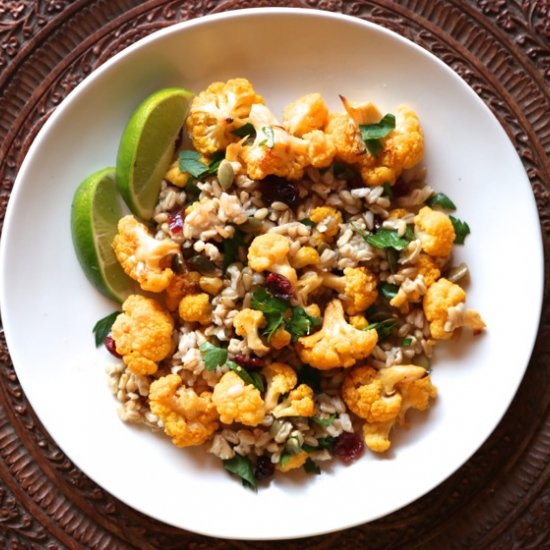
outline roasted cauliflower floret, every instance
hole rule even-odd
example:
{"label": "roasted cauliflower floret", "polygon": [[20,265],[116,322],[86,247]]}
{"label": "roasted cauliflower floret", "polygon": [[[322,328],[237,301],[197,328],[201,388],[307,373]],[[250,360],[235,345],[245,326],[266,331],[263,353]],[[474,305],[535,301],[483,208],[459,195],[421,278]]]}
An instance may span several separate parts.
{"label": "roasted cauliflower floret", "polygon": [[248,263],[251,269],[258,272],[269,271],[284,276],[294,285],[297,281],[297,275],[295,269],[289,264],[290,240],[286,237],[276,233],[265,233],[254,238],[248,250]]}
{"label": "roasted cauliflower floret", "polygon": [[190,294],[196,294],[199,290],[200,273],[191,271],[192,272],[183,273],[175,275],[170,282],[165,291],[165,300],[167,308],[171,311],[177,310],[180,302],[183,297]]}
{"label": "roasted cauliflower floret", "polygon": [[198,293],[196,294],[189,294],[183,297],[180,302],[178,308],[178,312],[181,319],[186,322],[197,322],[203,325],[208,325],[211,321],[212,311],[212,307],[209,300],[209,295],[206,293]]}
{"label": "roasted cauliflower floret", "polygon": [[359,166],[363,181],[369,186],[382,185],[386,183],[393,185],[404,170],[412,168],[423,160],[424,148],[424,138],[418,117],[414,111],[407,106],[402,105],[396,109],[395,120],[395,128],[382,141],[383,148],[379,155],[373,160],[372,154],[362,159]]}
{"label": "roasted cauliflower floret", "polygon": [[378,122],[382,117],[382,115],[376,106],[370,102],[360,102],[350,101],[343,96],[339,96],[345,109],[350,118],[354,121],[356,125],[373,124]]}
{"label": "roasted cauliflower floret", "polygon": [[122,360],[133,373],[140,375],[154,374],[157,370],[158,363],[164,359],[171,353],[173,345],[172,340],[172,335],[174,327],[174,321],[168,312],[164,310],[160,304],[153,299],[137,295],[130,295],[122,305],[122,313],[118,315],[111,329],[117,352],[122,356]]}
{"label": "roasted cauliflower floret", "polygon": [[292,266],[296,269],[300,269],[309,265],[313,266],[319,264],[320,258],[318,251],[314,248],[310,246],[303,246],[292,256],[290,262]]}
{"label": "roasted cauliflower floret", "polygon": [[263,98],[256,93],[249,81],[243,78],[236,78],[223,82],[214,82],[193,99],[186,122],[186,126],[193,143],[194,148],[201,153],[207,155],[225,149],[229,144],[239,140],[238,136],[231,132],[245,124],[250,113],[252,105],[265,103]]}
{"label": "roasted cauliflower floret", "polygon": [[313,130],[302,136],[307,147],[308,163],[315,168],[326,168],[331,165],[334,160],[337,150],[332,136],[320,130]]}
{"label": "roasted cauliflower floret", "polygon": [[297,376],[295,370],[285,363],[275,362],[263,368],[261,373],[265,376],[267,390],[264,396],[265,411],[269,412],[276,407],[281,396],[291,391],[297,383]]}
{"label": "roasted cauliflower floret", "polygon": [[443,257],[447,256],[451,253],[456,234],[452,223],[449,217],[444,213],[430,208],[427,206],[422,208],[414,218],[415,226],[415,234],[420,241],[423,251],[432,256],[437,257]]}
{"label": "roasted cauliflower floret", "polygon": [[158,240],[153,237],[145,225],[139,222],[130,214],[120,219],[118,226],[118,233],[115,237],[112,244],[117,259],[126,273],[133,279],[138,282],[143,290],[153,292],[161,292],[167,288],[175,274],[170,267],[173,256],[179,254],[180,248],[178,244],[169,239]]}
{"label": "roasted cauliflower floret", "polygon": [[163,423],[165,433],[172,438],[172,443],[178,447],[183,447],[199,445],[207,441],[212,436],[219,426],[217,411],[211,399],[213,395],[209,392],[204,392],[199,395],[191,388],[187,388],[182,385],[182,380],[177,374],[170,374],[152,382],[149,394],[149,401],[151,412],[157,416]]}
{"label": "roasted cauliflower floret", "polygon": [[343,307],[341,301],[337,299],[330,302],[325,309],[322,328],[317,332],[309,336],[298,338],[297,351],[302,361],[316,368],[323,370],[339,367],[349,367],[355,364],[357,360],[366,358],[373,350],[378,340],[377,330],[371,330],[365,331],[356,329],[345,321]]}
{"label": "roasted cauliflower floret", "polygon": [[349,409],[358,416],[367,421],[363,430],[366,445],[375,452],[383,452],[390,447],[389,434],[394,424],[401,414],[403,403],[403,396],[399,389],[404,384],[409,384],[426,376],[426,370],[415,365],[398,365],[378,370],[367,366],[355,367],[347,373],[342,386],[342,396]]}
{"label": "roasted cauliflower floret", "polygon": [[342,213],[337,209],[330,206],[320,206],[311,210],[308,217],[317,225],[316,229],[326,237],[331,238],[335,236],[339,231],[342,220]]}
{"label": "roasted cauliflower floret", "polygon": [[282,349],[290,344],[292,339],[292,335],[287,330],[282,327],[280,327],[273,332],[270,338],[269,343],[273,348],[278,350]]}
{"label": "roasted cauliflower floret", "polygon": [[272,410],[272,413],[275,418],[294,416],[301,416],[306,417],[313,416],[315,412],[314,393],[312,389],[307,384],[302,384],[290,392],[286,398]]}
{"label": "roasted cauliflower floret", "polygon": [[350,164],[356,164],[360,162],[366,154],[366,148],[361,136],[359,127],[350,116],[344,113],[331,113],[324,131],[330,138],[335,150],[336,158],[343,162]]}
{"label": "roasted cauliflower floret", "polygon": [[460,286],[444,278],[441,278],[429,287],[423,299],[423,309],[427,320],[428,320],[432,337],[436,339],[448,339],[452,337],[454,330],[462,326],[470,326],[475,334],[479,333],[486,327],[478,312],[465,308],[466,293]]}
{"label": "roasted cauliflower floret", "polygon": [[288,105],[283,109],[283,126],[288,133],[300,137],[314,130],[320,130],[325,126],[328,116],[328,109],[322,97],[319,93],[311,93],[301,97]]}
{"label": "roasted cauliflower floret", "polygon": [[409,382],[402,383],[398,385],[401,394],[403,399],[399,417],[399,422],[402,426],[406,426],[405,416],[407,411],[412,408],[423,412],[429,408],[431,400],[435,399],[437,395],[437,389],[432,383],[430,376],[425,377]]}
{"label": "roasted cauliflower floret", "polygon": [[262,341],[258,333],[259,329],[265,326],[266,321],[262,312],[254,309],[246,308],[237,313],[233,319],[233,325],[237,335],[243,337],[246,341],[247,347],[259,355],[264,355],[270,350]]}
{"label": "roasted cauliflower floret", "polygon": [[296,295],[301,305],[306,307],[312,293],[322,286],[323,280],[317,272],[313,271],[308,271],[299,278],[296,284]]}
{"label": "roasted cauliflower floret", "polygon": [[219,382],[215,385],[212,397],[212,400],[219,414],[221,422],[225,424],[229,424],[236,422],[251,426],[257,426],[265,417],[264,404],[259,390],[250,384],[246,384],[239,375],[231,370],[223,375]]}
{"label": "roasted cauliflower floret", "polygon": [[335,290],[340,293],[344,306],[345,310],[348,315],[355,315],[365,310],[376,301],[378,295],[377,288],[377,277],[365,267],[349,267],[344,269],[344,275],[340,276],[330,273],[322,273],[323,285]]}
{"label": "roasted cauliflower floret", "polygon": [[252,144],[243,144],[240,153],[240,157],[244,164],[247,173],[250,178],[259,180],[271,175],[282,177],[291,180],[296,180],[301,178],[308,163],[308,147],[305,141],[289,134],[285,129],[281,127],[269,109],[263,105],[254,105],[250,113],[249,121],[255,127],[256,135]]}

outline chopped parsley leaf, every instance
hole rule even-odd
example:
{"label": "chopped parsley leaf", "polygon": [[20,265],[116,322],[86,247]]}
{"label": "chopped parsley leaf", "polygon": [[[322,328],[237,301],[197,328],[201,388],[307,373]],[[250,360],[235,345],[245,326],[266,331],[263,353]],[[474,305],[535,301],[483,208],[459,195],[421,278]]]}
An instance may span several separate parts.
{"label": "chopped parsley leaf", "polygon": [[252,462],[246,457],[237,454],[232,458],[223,461],[224,469],[242,479],[243,486],[256,489],[257,483],[254,474]]}
{"label": "chopped parsley leaf", "polygon": [[381,295],[388,301],[392,299],[397,293],[400,288],[396,285],[386,282],[382,282],[378,285],[378,289]]}
{"label": "chopped parsley leaf", "polygon": [[111,331],[112,326],[117,318],[121,311],[116,311],[99,320],[94,326],[92,330],[95,336],[95,344],[98,348],[104,341]]}
{"label": "chopped parsley leaf", "polygon": [[246,384],[250,384],[257,388],[260,392],[265,390],[263,379],[259,372],[250,372],[243,368],[243,367],[232,361],[227,361],[226,363],[228,367],[238,375]]}
{"label": "chopped parsley leaf", "polygon": [[304,335],[310,335],[311,329],[321,324],[321,318],[308,315],[302,307],[294,307],[292,310],[292,314],[286,325],[286,329],[292,336],[292,341],[295,342],[300,337]]}
{"label": "chopped parsley leaf", "polygon": [[433,194],[425,201],[427,205],[431,207],[435,206],[439,206],[447,210],[451,210],[452,211],[456,210],[456,207],[452,200],[446,195],[440,192],[437,192]]}
{"label": "chopped parsley leaf", "polygon": [[471,233],[469,226],[466,222],[452,216],[449,216],[454,228],[455,232],[455,237],[454,244],[464,244],[465,239],[467,235]]}
{"label": "chopped parsley leaf", "polygon": [[222,269],[225,274],[228,266],[232,264],[238,257],[239,249],[240,246],[244,245],[244,233],[237,229],[232,237],[224,240],[223,243],[223,260]]}
{"label": "chopped parsley leaf", "polygon": [[228,353],[227,349],[221,348],[214,345],[209,342],[204,342],[199,348],[205,367],[206,371],[211,371],[215,370],[219,366],[223,365],[227,362]]}
{"label": "chopped parsley leaf", "polygon": [[384,228],[380,228],[374,234],[368,235],[364,238],[366,242],[377,248],[383,249],[388,248],[392,248],[398,251],[404,250],[409,244],[407,240],[399,237],[396,231]]}
{"label": "chopped parsley leaf", "polygon": [[359,125],[362,139],[369,152],[374,156],[378,156],[381,151],[383,146],[380,140],[388,135],[395,127],[395,116],[389,112],[378,123],[370,124],[365,124]]}
{"label": "chopped parsley leaf", "polygon": [[378,333],[379,340],[386,338],[391,334],[397,323],[397,320],[393,319],[387,319],[380,322],[372,323],[367,326],[362,330],[376,330]]}

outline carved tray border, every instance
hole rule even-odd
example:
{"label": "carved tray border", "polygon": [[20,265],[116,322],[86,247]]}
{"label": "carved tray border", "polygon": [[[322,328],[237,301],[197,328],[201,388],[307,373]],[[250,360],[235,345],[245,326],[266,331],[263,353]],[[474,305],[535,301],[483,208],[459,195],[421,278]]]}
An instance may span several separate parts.
{"label": "carved tray border", "polygon": [[[0,0],[0,224],[3,220],[16,172],[34,136],[52,111],[74,86],[113,54],[159,28],[209,13],[249,7],[283,6],[310,7],[339,12],[369,20],[396,31],[428,49],[457,71],[487,103],[506,129],[527,170],[539,211],[546,258],[550,233],[550,5],[549,1],[493,0],[384,0],[362,1],[326,0],[283,1],[205,0],[194,1],[154,0]],[[504,419],[480,450],[454,475],[427,495],[403,509],[377,521],[346,531],[284,543],[285,548],[537,548],[550,547],[550,359],[549,284],[546,280],[542,319],[535,350],[521,387]],[[276,545],[268,542],[247,543],[213,539],[169,527],[130,509],[93,483],[65,457],[41,425],[21,390],[0,328],[0,541],[5,548],[269,548]]]}

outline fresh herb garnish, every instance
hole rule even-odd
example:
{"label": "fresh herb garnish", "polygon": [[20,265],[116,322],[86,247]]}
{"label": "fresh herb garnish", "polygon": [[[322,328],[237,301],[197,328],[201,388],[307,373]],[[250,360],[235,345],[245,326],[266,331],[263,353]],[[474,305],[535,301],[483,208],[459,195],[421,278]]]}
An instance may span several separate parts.
{"label": "fresh herb garnish", "polygon": [[399,286],[386,282],[382,282],[378,284],[378,289],[380,293],[385,299],[389,301],[389,300],[393,299],[399,290]]}
{"label": "fresh herb garnish", "polygon": [[189,179],[185,185],[184,189],[186,193],[186,205],[192,204],[197,201],[200,195],[201,191],[193,179]]}
{"label": "fresh herb garnish", "polygon": [[381,151],[383,146],[380,140],[388,135],[395,127],[395,116],[389,112],[377,123],[359,125],[361,136],[368,150],[373,156],[377,156]]}
{"label": "fresh herb garnish", "polygon": [[256,132],[255,128],[252,123],[245,123],[245,124],[233,130],[232,131],[231,133],[239,137],[243,138],[248,136],[250,137],[254,137],[256,136]]}
{"label": "fresh herb garnish", "polygon": [[117,318],[121,311],[116,311],[99,320],[94,326],[92,330],[95,336],[95,344],[98,348],[104,341],[111,331],[112,326]]}
{"label": "fresh herb garnish", "polygon": [[439,206],[447,210],[452,210],[452,211],[456,210],[456,207],[452,200],[446,195],[440,192],[436,192],[429,197],[425,202],[428,206],[432,207],[435,206]]}
{"label": "fresh herb garnish", "polygon": [[217,152],[212,155],[211,161],[207,164],[202,161],[202,155],[196,151],[190,150],[184,150],[179,152],[179,167],[182,172],[188,173],[195,178],[199,178],[216,174],[218,168],[221,161],[225,156],[225,152],[223,151]]}
{"label": "fresh herb garnish", "polygon": [[292,336],[292,341],[295,342],[300,337],[304,335],[310,335],[311,329],[321,324],[321,318],[308,315],[302,307],[294,307],[292,310],[292,314],[286,325],[286,329]]}
{"label": "fresh herb garnish", "polygon": [[413,342],[412,338],[404,338],[402,342],[402,347],[409,347],[412,343]]}
{"label": "fresh herb garnish", "polygon": [[263,333],[269,340],[275,331],[283,325],[285,320],[285,315],[290,307],[287,301],[274,296],[263,287],[259,287],[253,292],[251,303],[252,308],[263,312],[265,318],[267,323]]}
{"label": "fresh herb garnish", "polygon": [[242,479],[243,486],[252,488],[256,490],[257,484],[254,474],[252,463],[249,458],[237,454],[232,458],[223,461],[224,469]]}
{"label": "fresh herb garnish", "polygon": [[391,272],[394,273],[397,271],[398,257],[398,251],[393,248],[387,248],[386,251],[386,255],[389,266]]}
{"label": "fresh herb garnish", "polygon": [[262,127],[262,131],[266,138],[259,143],[260,146],[265,146],[271,149],[274,147],[275,143],[275,135],[273,127],[267,126],[266,127]]}
{"label": "fresh herb garnish", "polygon": [[232,361],[227,361],[226,365],[240,377],[246,384],[250,384],[257,388],[260,392],[265,390],[263,379],[259,372],[250,372],[248,371],[238,364]]}
{"label": "fresh herb garnish", "polygon": [[321,470],[320,468],[312,459],[308,458],[305,463],[304,462],[303,468],[306,473],[311,474],[317,475],[321,474]]}
{"label": "fresh herb garnish", "polygon": [[301,223],[309,227],[315,227],[316,224],[309,218],[304,218],[298,221]]}
{"label": "fresh herb garnish", "polygon": [[467,235],[471,233],[469,226],[466,222],[452,216],[449,216],[454,228],[455,232],[455,237],[454,244],[464,244],[465,239]]}
{"label": "fresh herb garnish", "polygon": [[279,462],[279,466],[284,469],[286,465],[291,458],[292,455],[288,453],[283,453],[280,458]]}
{"label": "fresh herb garnish", "polygon": [[313,416],[312,419],[315,423],[322,427],[327,427],[333,424],[337,416],[336,414],[335,414],[330,415],[330,416],[322,418],[317,416]]}
{"label": "fresh herb garnish", "polygon": [[326,436],[317,439],[318,445],[316,446],[309,445],[304,443],[301,449],[309,453],[322,450],[327,450],[332,453],[336,439],[335,437],[330,436]]}
{"label": "fresh herb garnish", "polygon": [[227,362],[228,353],[227,349],[221,348],[214,345],[209,342],[205,342],[199,347],[204,364],[207,371],[211,371],[215,370],[219,366],[223,365]]}
{"label": "fresh herb garnish", "polygon": [[225,274],[227,267],[233,263],[238,257],[239,247],[244,245],[244,233],[237,229],[232,237],[224,240],[223,243],[223,258],[222,269]]}
{"label": "fresh herb garnish", "polygon": [[406,239],[399,237],[396,231],[385,228],[380,228],[373,234],[366,236],[365,240],[374,247],[382,249],[388,248],[392,248],[398,251],[404,250],[408,245],[409,243]]}
{"label": "fresh herb garnish", "polygon": [[179,167],[181,171],[191,174],[193,177],[198,178],[208,169],[208,165],[207,165],[201,160],[202,156],[201,154],[195,151],[191,150],[184,150],[179,152]]}
{"label": "fresh herb garnish", "polygon": [[397,320],[393,319],[387,319],[380,322],[372,323],[367,326],[362,330],[373,330],[373,329],[377,331],[379,340],[386,338],[391,334],[397,323]]}

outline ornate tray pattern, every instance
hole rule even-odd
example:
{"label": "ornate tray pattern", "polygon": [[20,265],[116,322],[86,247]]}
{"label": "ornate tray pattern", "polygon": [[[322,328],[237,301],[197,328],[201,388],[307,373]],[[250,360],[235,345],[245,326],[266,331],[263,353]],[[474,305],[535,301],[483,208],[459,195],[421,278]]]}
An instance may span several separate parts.
{"label": "ornate tray pattern", "polygon": [[[550,5],[548,0],[531,1],[509,0],[375,0],[371,1],[317,0],[289,1],[199,0],[0,0],[0,223],[3,219],[17,170],[35,134],[58,104],[82,79],[112,55],[142,37],[162,27],[210,13],[249,7],[284,6],[307,7],[340,12],[369,20],[396,31],[428,49],[457,71],[489,105],[506,129],[520,155],[529,176],[538,205],[546,254],[550,235]],[[506,548],[541,548],[550,546],[550,344],[550,311],[547,281],[541,325],[535,351],[518,394],[502,422],[480,450],[451,478],[427,495],[402,510],[369,524],[337,533],[285,543],[284,548]],[[135,512],[95,485],[64,456],[38,421],[21,389],[0,331],[0,541],[3,548],[92,548],[102,549],[151,548],[270,548],[270,542],[221,541],[174,529]],[[513,223],[520,229],[521,219]]]}

